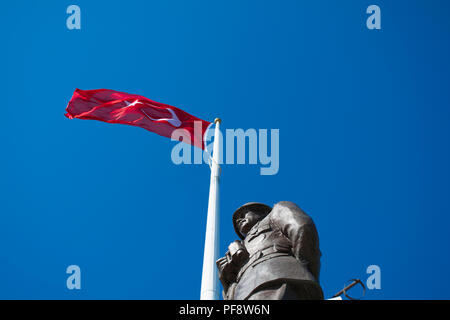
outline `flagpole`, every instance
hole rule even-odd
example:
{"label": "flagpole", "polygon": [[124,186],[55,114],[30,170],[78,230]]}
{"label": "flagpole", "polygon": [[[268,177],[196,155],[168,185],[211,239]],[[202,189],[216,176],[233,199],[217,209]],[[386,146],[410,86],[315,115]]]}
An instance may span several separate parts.
{"label": "flagpole", "polygon": [[211,167],[211,172],[209,196],[206,230],[204,252],[202,277],[201,288],[201,300],[219,300],[217,268],[215,263],[218,258],[219,252],[219,184],[220,168],[218,164],[219,162],[221,149],[219,136],[220,134],[220,126],[221,120],[217,118],[214,120],[215,126],[214,140],[213,147],[213,155]]}

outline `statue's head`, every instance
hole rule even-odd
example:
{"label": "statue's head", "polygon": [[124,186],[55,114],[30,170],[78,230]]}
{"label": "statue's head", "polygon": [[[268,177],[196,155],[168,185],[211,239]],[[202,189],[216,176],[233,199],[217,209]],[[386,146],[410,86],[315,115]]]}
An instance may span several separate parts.
{"label": "statue's head", "polygon": [[254,225],[260,221],[269,214],[272,208],[264,204],[252,202],[245,204],[236,210],[233,215],[233,224],[235,231],[240,238],[244,239],[246,235]]}

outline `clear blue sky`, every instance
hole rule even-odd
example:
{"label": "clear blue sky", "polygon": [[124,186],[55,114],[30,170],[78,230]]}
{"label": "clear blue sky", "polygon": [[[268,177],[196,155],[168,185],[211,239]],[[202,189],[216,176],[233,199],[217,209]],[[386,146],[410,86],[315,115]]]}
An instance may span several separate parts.
{"label": "clear blue sky", "polygon": [[[280,128],[280,170],[276,176],[260,176],[258,165],[223,165],[221,185],[221,253],[236,238],[231,223],[232,211],[245,202],[258,201],[270,204],[283,200],[294,201],[313,217],[319,231],[322,253],[321,283],[327,298],[339,290],[349,278],[367,279],[366,268],[373,263],[381,267],[381,290],[368,291],[366,299],[449,299],[450,149],[450,26],[448,1],[293,1],[77,1],[8,1],[0,9],[2,122],[0,129],[2,145],[0,191],[0,298],[113,299],[199,299],[209,180],[208,165],[175,166],[169,157],[174,142],[140,128],[64,118],[64,109],[75,88],[86,89],[107,88],[136,94],[179,107],[207,121],[222,117],[224,128]],[[373,3],[381,6],[383,30],[371,31],[366,28],[366,8]],[[66,287],[66,266],[78,264],[82,272],[82,290],[70,292]],[[66,7],[72,3],[81,6],[81,30],[66,29]]]}

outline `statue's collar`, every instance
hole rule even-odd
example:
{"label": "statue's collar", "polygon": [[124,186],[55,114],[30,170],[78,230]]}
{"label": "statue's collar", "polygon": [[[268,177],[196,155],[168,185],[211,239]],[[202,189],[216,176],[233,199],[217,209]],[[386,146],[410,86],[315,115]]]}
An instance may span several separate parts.
{"label": "statue's collar", "polygon": [[259,225],[261,221],[258,221],[250,230],[246,236],[246,237],[251,236],[257,232]]}
{"label": "statue's collar", "polygon": [[266,216],[265,218],[261,220],[256,223],[250,230],[246,237],[251,236],[255,234],[261,229],[266,229],[267,226],[268,228],[269,223],[269,221]]}

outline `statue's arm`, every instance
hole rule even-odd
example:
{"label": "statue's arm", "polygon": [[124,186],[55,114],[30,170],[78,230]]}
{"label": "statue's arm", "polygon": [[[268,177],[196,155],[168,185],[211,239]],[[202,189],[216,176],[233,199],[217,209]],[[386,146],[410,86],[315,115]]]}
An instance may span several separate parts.
{"label": "statue's arm", "polygon": [[248,258],[248,253],[245,247],[240,240],[238,240],[233,242],[229,245],[228,250],[225,255],[225,256],[217,260],[216,263],[218,269],[219,277],[224,289],[223,295],[224,299],[229,300],[228,293],[229,289],[232,285],[236,283],[236,278],[239,271],[242,266],[247,262]]}
{"label": "statue's arm", "polygon": [[315,226],[311,218],[292,202],[282,201],[275,205],[271,213],[271,223],[278,227],[281,231],[291,242],[294,255],[298,260],[308,262],[315,261],[320,255],[318,236]]}
{"label": "statue's arm", "polygon": [[230,273],[228,266],[230,262],[228,257],[226,256],[221,258],[216,261],[216,263],[218,270],[218,275],[223,287],[223,296],[225,300],[226,298],[228,289],[232,282],[232,279],[230,279]]}

